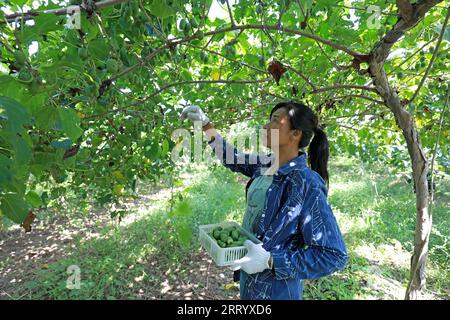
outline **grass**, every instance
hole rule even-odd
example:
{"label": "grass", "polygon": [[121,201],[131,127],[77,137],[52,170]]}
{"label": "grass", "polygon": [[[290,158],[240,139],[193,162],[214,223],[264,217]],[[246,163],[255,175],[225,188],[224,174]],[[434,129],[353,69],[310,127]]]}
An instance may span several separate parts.
{"label": "grass", "polygon": [[[190,258],[200,250],[196,238],[197,226],[227,220],[241,221],[245,206],[245,185],[238,175],[220,166],[211,169],[203,165],[189,167],[182,171],[173,194],[167,189],[144,200],[148,206],[143,207],[142,203],[129,207],[128,214],[120,224],[97,218],[89,231],[75,233],[72,242],[65,255],[34,271],[32,278],[15,288],[12,298],[51,299],[134,299],[163,297],[165,281],[174,281],[181,276],[192,277],[192,271],[187,266]],[[402,299],[409,272],[409,261],[413,243],[415,220],[415,198],[410,185],[384,168],[365,165],[352,158],[333,158],[330,164],[331,181],[329,195],[329,200],[344,235],[349,255],[349,262],[345,269],[329,277],[306,282],[304,295],[306,299]],[[449,299],[448,246],[448,194],[442,191],[448,189],[448,182],[438,182],[437,202],[433,210],[433,227],[427,268],[428,278],[428,293],[433,298]],[[79,290],[66,289],[67,280],[72,274],[67,273],[68,267],[73,265],[79,267],[82,279]],[[170,198],[176,199],[175,207],[181,202],[187,203],[190,210],[171,215]],[[84,214],[73,219],[74,229],[81,228],[90,218]],[[184,233],[182,226],[187,226],[193,231],[192,236]],[[58,230],[62,231],[68,226],[60,225]]]}
{"label": "grass", "polygon": [[[330,169],[332,180],[329,193],[329,201],[332,206],[344,236],[349,254],[349,263],[343,271],[336,275],[313,282],[312,289],[316,286],[326,288],[332,285],[335,289],[333,294],[335,299],[350,298],[402,298],[409,274],[409,261],[413,247],[415,223],[415,195],[410,184],[391,171],[379,166],[367,166],[356,159],[342,157],[333,159]],[[448,212],[449,197],[445,192],[448,188],[448,181],[440,181],[437,186],[436,201],[433,211],[433,226],[430,241],[428,264],[428,289],[441,298],[448,298],[450,290],[449,286],[447,233],[449,229]],[[320,298],[322,293],[315,290],[306,290],[307,298]]]}

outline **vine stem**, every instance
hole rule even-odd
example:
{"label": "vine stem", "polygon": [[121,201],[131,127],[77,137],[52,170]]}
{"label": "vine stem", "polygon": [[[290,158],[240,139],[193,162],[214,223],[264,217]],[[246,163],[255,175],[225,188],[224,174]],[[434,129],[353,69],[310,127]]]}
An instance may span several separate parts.
{"label": "vine stem", "polygon": [[[447,14],[441,30],[440,35],[431,59],[426,70],[422,79],[414,94],[410,100],[409,100],[408,104],[411,104],[417,96],[425,81],[434,62],[436,58],[437,54],[438,51],[442,41],[450,15],[450,5],[447,9]],[[415,107],[414,110],[416,109]]]}
{"label": "vine stem", "polygon": [[434,177],[433,172],[436,155],[442,130],[443,121],[445,112],[448,105],[449,98],[450,94],[450,85],[448,85],[447,88],[446,96],[446,100],[441,114],[439,126],[439,130],[437,136],[436,142],[434,148],[433,154],[431,162],[431,192],[429,206],[429,211],[431,217],[432,211],[432,206],[434,199],[434,187],[433,189]]}

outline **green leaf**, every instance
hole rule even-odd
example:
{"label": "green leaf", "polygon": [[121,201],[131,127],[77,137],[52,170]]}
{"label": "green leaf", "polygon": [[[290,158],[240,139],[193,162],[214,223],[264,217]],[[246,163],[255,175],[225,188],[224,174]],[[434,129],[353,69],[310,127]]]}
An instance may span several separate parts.
{"label": "green leaf", "polygon": [[43,205],[42,199],[41,198],[37,193],[33,191],[29,191],[26,195],[25,198],[26,200],[32,207],[37,208]]}
{"label": "green leaf", "polygon": [[21,7],[26,4],[30,2],[32,0],[12,0],[10,1],[13,5],[14,4],[18,6]]}
{"label": "green leaf", "polygon": [[13,165],[13,161],[9,158],[0,153],[0,185],[11,183],[13,178],[13,174],[9,168]]}
{"label": "green leaf", "polygon": [[180,74],[181,78],[185,81],[192,81],[193,79],[190,72],[188,70],[184,69],[180,72]]}
{"label": "green leaf", "polygon": [[119,135],[118,137],[117,135],[117,140],[121,142],[123,144],[127,146],[129,146],[132,142],[132,140],[128,137],[123,135]]}
{"label": "green leaf", "polygon": [[170,16],[175,15],[177,11],[173,6],[168,5],[165,0],[159,0],[157,1],[153,1],[151,5],[148,8],[152,14],[160,18],[164,18]]}
{"label": "green leaf", "polygon": [[[30,147],[23,137],[22,139],[22,137],[15,134],[11,134],[9,138],[10,143],[12,144],[15,152],[15,161],[20,165],[28,163],[31,160],[32,156],[32,152]],[[27,133],[23,131],[22,130],[22,135],[26,135]]]}
{"label": "green leaf", "polygon": [[46,167],[50,165],[55,162],[56,162],[56,157],[54,153],[44,152],[35,152],[34,155],[33,164],[34,164]]}
{"label": "green leaf", "polygon": [[391,25],[396,25],[394,24],[398,21],[398,17],[395,15],[390,15],[387,20],[387,24],[393,26]]}
{"label": "green leaf", "polygon": [[0,96],[0,119],[5,118],[7,119],[6,129],[11,132],[15,133],[20,132],[23,128],[24,124],[30,123],[31,119],[28,110],[21,104],[15,100],[8,97]]}
{"label": "green leaf", "polygon": [[82,30],[86,35],[86,40],[90,41],[93,39],[95,39],[99,32],[99,25],[93,20],[88,19],[86,15],[82,14],[80,19],[80,23]]}
{"label": "green leaf", "polygon": [[109,54],[110,48],[107,43],[107,39],[96,39],[89,43],[88,48],[88,50],[93,57],[98,59],[100,60],[104,60],[106,59],[111,55]]}
{"label": "green leaf", "polygon": [[62,75],[68,72],[66,71],[72,69],[74,69],[72,70],[83,72],[83,69],[81,65],[72,61],[65,60],[61,60],[47,65],[43,65],[39,67],[39,70],[43,73],[47,73],[53,75]]}
{"label": "green leaf", "polygon": [[155,142],[151,142],[151,140],[147,140],[147,144],[144,148],[144,155],[148,158],[152,160],[157,160],[160,154],[160,149],[157,143]]}
{"label": "green leaf", "polygon": [[257,56],[253,54],[246,54],[244,57],[244,62],[246,62],[248,64],[256,66],[258,65],[259,60],[258,56]]}
{"label": "green leaf", "polygon": [[35,24],[34,26],[24,28],[22,41],[27,44],[34,40],[39,40],[39,37],[48,33],[56,30],[63,29],[63,24],[60,24],[60,21],[66,18],[49,13],[40,14],[34,18]]}
{"label": "green leaf", "polygon": [[6,96],[20,101],[25,87],[14,78],[8,75],[0,75],[0,86],[2,94]]}
{"label": "green leaf", "polygon": [[3,214],[8,218],[14,222],[19,223],[23,223],[28,214],[29,209],[28,205],[23,198],[23,197],[16,193],[14,194],[6,194],[2,196],[0,208]]}
{"label": "green leaf", "polygon": [[83,131],[79,126],[80,121],[79,117],[74,109],[62,107],[58,108],[58,112],[61,123],[64,131],[67,135],[72,141],[75,141],[82,135]]}
{"label": "green leaf", "polygon": [[40,129],[49,130],[53,128],[55,122],[58,118],[58,110],[54,107],[50,105],[46,106],[45,104],[36,114],[35,116],[36,124]]}
{"label": "green leaf", "polygon": [[164,156],[168,153],[169,149],[170,148],[169,143],[167,139],[164,139],[162,145],[161,155]]}
{"label": "green leaf", "polygon": [[335,0],[320,0],[318,1],[317,1],[315,6],[317,10],[328,9],[330,9],[334,4],[335,6]]}
{"label": "green leaf", "polygon": [[240,96],[244,90],[245,89],[245,85],[241,84],[231,84],[231,89],[234,95],[235,94],[236,96]]}

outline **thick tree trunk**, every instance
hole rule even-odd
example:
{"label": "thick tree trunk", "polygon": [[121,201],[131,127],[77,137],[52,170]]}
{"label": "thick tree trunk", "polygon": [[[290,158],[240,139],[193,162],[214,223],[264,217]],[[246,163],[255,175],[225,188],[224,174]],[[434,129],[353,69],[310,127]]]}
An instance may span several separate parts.
{"label": "thick tree trunk", "polygon": [[406,141],[408,150],[411,160],[414,181],[416,188],[416,219],[414,249],[411,259],[411,264],[410,277],[406,292],[405,299],[416,299],[421,290],[425,288],[426,275],[425,271],[429,240],[432,223],[432,218],[428,206],[428,183],[427,179],[428,165],[428,161],[423,151],[418,133],[413,116],[405,109],[396,92],[389,84],[384,68],[384,63],[389,54],[391,48],[405,33],[419,22],[430,8],[440,2],[439,0],[422,0],[413,5],[408,2],[398,1],[397,3],[401,17],[394,27],[387,34],[374,48],[371,53],[369,59],[369,67],[368,71],[379,94],[383,99],[387,107],[393,112],[397,125],[401,129]]}
{"label": "thick tree trunk", "polygon": [[405,138],[412,165],[413,178],[416,186],[416,220],[414,250],[411,260],[411,275],[406,294],[406,299],[416,299],[419,291],[423,289],[425,285],[425,269],[432,219],[428,210],[428,183],[427,179],[428,165],[428,161],[422,149],[419,135],[415,123],[414,119],[409,112],[404,109],[396,92],[390,86],[387,80],[382,64],[376,62],[376,56],[374,56],[369,63],[370,67],[370,72],[379,93],[383,98],[386,104],[394,114],[397,124],[402,131]]}
{"label": "thick tree trunk", "polygon": [[432,223],[432,217],[429,213],[428,204],[428,182],[427,178],[428,168],[428,161],[423,152],[419,137],[414,120],[409,113],[405,112],[404,114],[400,115],[395,114],[396,120],[399,115],[405,119],[400,126],[399,120],[397,122],[402,130],[407,144],[412,164],[413,177],[416,188],[416,220],[414,246],[414,251],[411,260],[410,278],[408,284],[406,292],[405,299],[409,300],[418,298],[418,293],[425,288],[426,275],[425,271],[429,240]]}

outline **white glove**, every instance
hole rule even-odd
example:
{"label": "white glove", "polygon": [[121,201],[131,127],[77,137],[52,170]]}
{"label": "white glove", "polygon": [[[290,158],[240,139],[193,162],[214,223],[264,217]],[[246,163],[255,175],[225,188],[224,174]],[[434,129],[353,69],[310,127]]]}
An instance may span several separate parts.
{"label": "white glove", "polygon": [[271,254],[262,247],[262,244],[254,244],[251,240],[246,240],[244,244],[248,251],[247,255],[240,259],[236,261],[229,267],[234,271],[241,269],[248,274],[252,274],[264,271],[265,269],[269,269],[269,259]]}
{"label": "white glove", "polygon": [[192,105],[184,108],[181,114],[180,119],[183,120],[187,118],[191,120],[192,121],[201,121],[203,126],[207,125],[210,121],[209,119],[200,107],[196,105]]}

